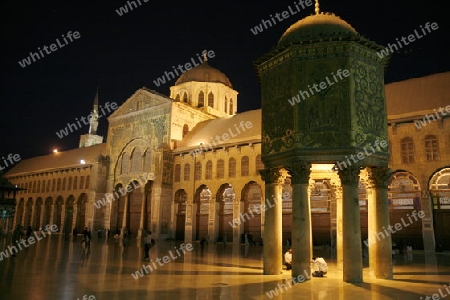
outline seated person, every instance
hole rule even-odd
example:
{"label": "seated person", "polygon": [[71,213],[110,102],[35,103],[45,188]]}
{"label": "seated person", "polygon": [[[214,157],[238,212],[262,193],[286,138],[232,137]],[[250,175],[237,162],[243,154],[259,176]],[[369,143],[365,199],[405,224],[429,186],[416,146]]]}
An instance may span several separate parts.
{"label": "seated person", "polygon": [[313,265],[314,263],[312,276],[317,277],[323,277],[323,275],[327,274],[328,268],[326,261],[321,257],[313,257],[312,261]]}
{"label": "seated person", "polygon": [[287,270],[291,270],[292,268],[292,247],[290,247],[284,255],[284,259]]}

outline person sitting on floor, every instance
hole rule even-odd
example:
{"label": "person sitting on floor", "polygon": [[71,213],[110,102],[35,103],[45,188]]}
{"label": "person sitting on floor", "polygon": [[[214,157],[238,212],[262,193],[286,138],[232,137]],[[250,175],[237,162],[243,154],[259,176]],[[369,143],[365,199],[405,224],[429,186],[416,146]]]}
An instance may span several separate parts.
{"label": "person sitting on floor", "polygon": [[287,251],[284,255],[284,259],[287,270],[291,270],[292,268],[292,247],[289,247]]}
{"label": "person sitting on floor", "polygon": [[317,277],[323,277],[323,275],[327,274],[328,268],[326,261],[321,257],[313,257],[312,262],[314,264],[313,268],[314,272],[313,271],[312,276]]}

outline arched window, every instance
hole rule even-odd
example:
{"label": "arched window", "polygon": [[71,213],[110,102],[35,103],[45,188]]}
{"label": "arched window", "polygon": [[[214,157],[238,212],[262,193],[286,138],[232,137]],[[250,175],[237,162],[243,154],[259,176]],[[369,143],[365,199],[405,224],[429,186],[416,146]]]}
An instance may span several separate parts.
{"label": "arched window", "polygon": [[67,190],[71,190],[72,188],[72,177],[69,177],[68,182]]}
{"label": "arched window", "polygon": [[212,178],[212,161],[209,160],[206,164],[206,168],[205,177],[206,180],[211,180]]}
{"label": "arched window", "polygon": [[74,178],[73,184],[73,188],[75,191],[78,187],[78,178],[76,175]]}
{"label": "arched window", "polygon": [[185,135],[189,132],[189,128],[187,124],[186,123],[183,127],[182,137],[184,138]]}
{"label": "arched window", "polygon": [[199,95],[198,96],[198,107],[203,107],[204,105],[204,100],[205,96],[203,91],[200,91]]}
{"label": "arched window", "polygon": [[233,100],[231,98],[230,100],[230,107],[229,114],[234,114]]}
{"label": "arched window", "polygon": [[229,161],[229,172],[228,176],[231,178],[235,178],[236,174],[236,160],[234,158],[230,158]]}
{"label": "arched window", "polygon": [[66,178],[63,178],[62,185],[62,190],[63,192],[66,188]]}
{"label": "arched window", "polygon": [[180,182],[181,174],[181,168],[180,164],[176,164],[175,167],[174,174],[174,178],[175,182]]}
{"label": "arched window", "polygon": [[52,184],[52,191],[54,192],[56,189],[56,179],[53,179]]}
{"label": "arched window", "polygon": [[195,180],[201,180],[202,168],[201,162],[196,162],[195,168],[195,172],[194,176]]}
{"label": "arched window", "polygon": [[414,143],[412,139],[408,137],[403,139],[402,139],[400,143],[401,143],[401,151],[402,163],[405,164],[409,164],[414,163],[415,159],[414,150]]}
{"label": "arched window", "polygon": [[49,192],[51,188],[51,180],[49,180],[48,179],[47,184],[46,192]]}
{"label": "arched window", "polygon": [[122,163],[121,170],[121,174],[128,174],[129,170],[129,165],[130,161],[129,157],[125,152],[122,157]]}
{"label": "arched window", "polygon": [[180,101],[180,96],[178,93],[175,98],[176,101]]}
{"label": "arched window", "polygon": [[131,173],[141,172],[142,166],[142,156],[141,151],[139,148],[135,148],[132,154],[131,161]]}
{"label": "arched window", "polygon": [[90,175],[88,175],[86,176],[85,189],[89,189],[90,181]]}
{"label": "arched window", "polygon": [[79,189],[83,189],[84,187],[84,181],[85,177],[84,176],[80,176],[80,182]]}
{"label": "arched window", "polygon": [[426,157],[427,161],[435,161],[439,160],[439,153],[438,140],[436,136],[432,135],[429,135],[425,137],[425,147]]}
{"label": "arched window", "polygon": [[144,158],[144,164],[143,171],[146,172],[150,172],[151,168],[152,161],[151,154],[151,150],[149,149],[147,149],[144,154],[143,160]]}
{"label": "arched window", "polygon": [[228,111],[228,99],[225,95],[224,111],[226,114]]}
{"label": "arched window", "polygon": [[187,103],[188,101],[188,97],[186,91],[183,96],[183,102]]}
{"label": "arched window", "polygon": [[243,156],[241,160],[241,176],[249,176],[249,157],[247,156]]}
{"label": "arched window", "polygon": [[217,161],[217,179],[223,179],[224,177],[224,160],[221,159]]}
{"label": "arched window", "polygon": [[190,164],[186,163],[184,166],[184,180],[186,181],[190,180]]}
{"label": "arched window", "polygon": [[212,92],[211,91],[208,95],[208,106],[212,108],[214,108],[214,96]]}
{"label": "arched window", "polygon": [[256,173],[258,174],[260,170],[264,169],[264,164],[263,164],[261,155],[260,154],[256,156]]}
{"label": "arched window", "polygon": [[61,189],[61,179],[59,179],[61,178],[57,179],[57,191],[60,191]]}

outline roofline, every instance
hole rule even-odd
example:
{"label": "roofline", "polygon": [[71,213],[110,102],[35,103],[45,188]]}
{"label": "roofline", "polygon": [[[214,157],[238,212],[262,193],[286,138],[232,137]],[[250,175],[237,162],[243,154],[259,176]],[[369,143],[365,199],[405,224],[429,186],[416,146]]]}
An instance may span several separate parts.
{"label": "roofline", "polygon": [[[222,143],[213,147],[210,149],[203,151],[202,149],[201,153],[209,152],[214,151],[225,148],[228,148],[236,146],[243,146],[257,144],[261,144],[263,139],[259,138],[261,139],[251,139],[247,140],[237,141],[233,143]],[[198,146],[196,147],[190,146],[192,147],[181,147],[173,150],[172,153],[173,156],[180,155],[191,154],[194,150],[198,148]]]}
{"label": "roofline", "polygon": [[30,176],[37,175],[48,172],[62,171],[72,169],[83,169],[90,168],[94,165],[91,163],[87,164],[82,164],[72,165],[56,168],[51,168],[38,170],[26,172],[14,173],[10,174],[8,173],[4,174],[4,177],[9,178],[11,178],[25,175]]}

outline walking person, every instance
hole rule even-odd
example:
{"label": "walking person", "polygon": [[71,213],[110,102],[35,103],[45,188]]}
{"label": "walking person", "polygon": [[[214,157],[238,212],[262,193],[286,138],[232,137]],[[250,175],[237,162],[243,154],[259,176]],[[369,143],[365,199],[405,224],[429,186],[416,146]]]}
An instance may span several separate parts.
{"label": "walking person", "polygon": [[149,260],[149,252],[152,245],[152,236],[151,238],[152,232],[150,231],[146,231],[144,239],[144,251],[145,253],[144,260]]}
{"label": "walking person", "polygon": [[91,237],[90,230],[86,227],[85,227],[82,233],[82,239],[81,244],[85,243],[84,244],[85,248],[89,247],[90,245],[90,241]]}
{"label": "walking person", "polygon": [[27,241],[30,237],[33,231],[31,226],[28,226],[26,233],[27,239]]}
{"label": "walking person", "polygon": [[[14,243],[20,243],[20,242],[22,238],[22,232],[20,226],[21,225],[17,225],[15,230],[13,232],[11,238],[11,243],[14,247]],[[12,257],[16,257],[16,253],[12,253],[11,255]]]}
{"label": "walking person", "polygon": [[126,250],[126,248],[128,244],[129,236],[128,230],[126,227],[123,231],[123,235],[122,240],[123,246]]}
{"label": "walking person", "polygon": [[223,245],[225,248],[227,241],[227,234],[228,233],[224,232],[223,237]]}

